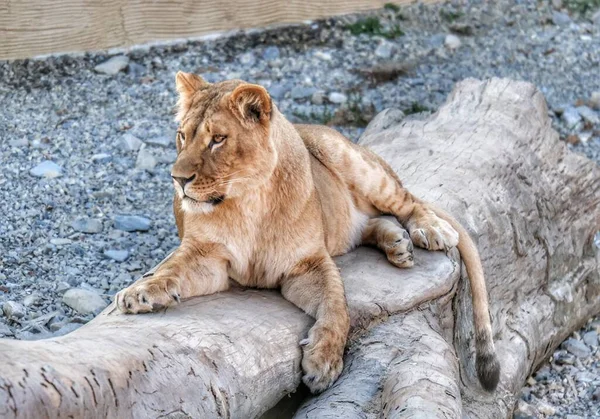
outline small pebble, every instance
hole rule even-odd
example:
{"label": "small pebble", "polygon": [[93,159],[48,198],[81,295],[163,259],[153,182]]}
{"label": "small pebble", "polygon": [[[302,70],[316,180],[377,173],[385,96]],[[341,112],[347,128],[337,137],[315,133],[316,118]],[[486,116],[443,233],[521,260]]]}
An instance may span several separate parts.
{"label": "small pebble", "polygon": [[109,75],[115,75],[126,68],[129,63],[129,58],[123,55],[119,55],[111,58],[108,60],[94,67],[94,70],[98,73]]}
{"label": "small pebble", "polygon": [[103,226],[101,220],[88,218],[79,218],[71,223],[71,227],[75,230],[84,233],[93,234],[102,232]]}
{"label": "small pebble", "polygon": [[462,42],[458,36],[452,34],[448,34],[445,38],[444,43],[447,48],[451,50],[453,50],[457,49],[461,46]]}
{"label": "small pebble", "polygon": [[114,220],[114,227],[120,230],[129,232],[140,231],[148,231],[152,224],[151,220],[145,217],[128,215],[117,215]]}
{"label": "small pebble", "polygon": [[51,178],[55,178],[61,176],[62,172],[62,168],[54,162],[46,160],[42,162],[33,168],[28,172],[33,176],[38,177]]}
{"label": "small pebble", "polygon": [[328,100],[333,103],[337,104],[341,104],[347,102],[348,99],[346,95],[342,93],[336,92],[331,92],[328,96]]}
{"label": "small pebble", "polygon": [[125,250],[117,250],[111,249],[104,252],[104,256],[110,259],[114,260],[118,262],[123,262],[128,259],[129,255],[129,252]]}
{"label": "small pebble", "polygon": [[138,153],[136,161],[136,168],[141,170],[145,170],[151,172],[153,171],[158,162],[156,158],[149,150],[142,146]]}
{"label": "small pebble", "polygon": [[19,319],[24,317],[26,313],[25,307],[21,304],[14,301],[6,301],[2,306],[4,316],[10,319]]}
{"label": "small pebble", "polygon": [[73,288],[66,291],[63,297],[63,303],[70,307],[74,310],[81,314],[85,314],[96,313],[105,308],[109,304],[97,293],[86,289],[78,288]]}

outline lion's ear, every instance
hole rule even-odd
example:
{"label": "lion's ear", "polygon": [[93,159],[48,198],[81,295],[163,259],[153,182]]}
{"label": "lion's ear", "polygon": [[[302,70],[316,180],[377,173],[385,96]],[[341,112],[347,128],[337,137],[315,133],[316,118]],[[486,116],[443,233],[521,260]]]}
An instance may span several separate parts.
{"label": "lion's ear", "polygon": [[271,119],[272,105],[271,99],[266,89],[262,86],[251,84],[242,84],[233,91],[229,99],[229,105],[232,112],[244,122],[251,122],[265,124]]}
{"label": "lion's ear", "polygon": [[178,109],[176,120],[180,121],[181,119],[189,109],[193,95],[202,87],[208,83],[203,78],[198,75],[179,71],[176,75],[176,89],[179,94]]}

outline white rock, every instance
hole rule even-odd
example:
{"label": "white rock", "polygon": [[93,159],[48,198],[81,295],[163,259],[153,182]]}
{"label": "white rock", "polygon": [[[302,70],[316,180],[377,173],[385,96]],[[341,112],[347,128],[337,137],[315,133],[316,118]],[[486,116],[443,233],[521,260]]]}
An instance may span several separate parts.
{"label": "white rock", "polygon": [[575,127],[581,120],[581,116],[576,108],[572,107],[573,106],[569,106],[564,109],[564,111],[561,116],[562,121],[566,124],[567,128],[571,129]]}
{"label": "white rock", "polygon": [[593,14],[591,19],[594,24],[600,27],[600,9]]}
{"label": "white rock", "polygon": [[328,96],[328,100],[333,103],[339,104],[344,103],[347,101],[347,97],[345,94],[337,92],[331,92]]}
{"label": "white rock", "polygon": [[325,61],[331,61],[332,59],[332,57],[330,53],[321,51],[316,51],[314,54],[315,57]]}
{"label": "white rock", "polygon": [[131,134],[127,133],[122,136],[120,142],[120,144],[121,148],[126,151],[138,151],[142,145],[143,143],[141,140]]}
{"label": "white rock", "polygon": [[78,288],[73,288],[66,291],[63,297],[63,303],[79,313],[84,314],[95,313],[105,308],[109,304],[98,294],[89,290]]}
{"label": "white rock", "polygon": [[597,112],[586,106],[581,106],[576,108],[579,114],[584,120],[590,124],[595,125],[600,124],[600,118]]}
{"label": "white rock", "polygon": [[376,56],[386,59],[389,59],[392,55],[394,51],[395,47],[395,45],[389,42],[384,40],[377,47],[374,52]]}
{"label": "white rock", "polygon": [[239,59],[242,64],[251,66],[252,65],[255,63],[256,59],[253,53],[252,52],[249,52],[242,54]]}
{"label": "white rock", "polygon": [[112,156],[110,154],[104,153],[100,153],[98,154],[94,154],[91,158],[92,162],[106,163],[112,160]]}
{"label": "white rock", "polygon": [[0,337],[8,336],[12,336],[13,334],[13,333],[9,327],[3,323],[0,323]]}
{"label": "white rock", "polygon": [[146,170],[152,172],[158,162],[155,156],[148,150],[143,145],[138,154],[136,162],[136,169]]}
{"label": "white rock", "polygon": [[34,293],[32,294],[27,296],[23,299],[23,303],[25,307],[29,307],[37,303],[40,299],[40,295],[38,293]]}
{"label": "white rock", "polygon": [[67,245],[72,243],[72,240],[65,238],[54,238],[50,240],[50,243],[57,246]]}
{"label": "white rock", "polygon": [[552,15],[552,19],[553,23],[557,26],[564,26],[570,24],[572,20],[571,20],[570,16],[564,13],[556,11],[554,11]]}
{"label": "white rock", "polygon": [[2,308],[5,316],[11,319],[18,319],[24,317],[26,313],[25,307],[21,304],[14,301],[8,301],[3,304]]}
{"label": "white rock", "polygon": [[9,141],[9,145],[12,147],[21,148],[26,147],[29,145],[29,141],[25,138],[20,138],[22,139],[17,139],[11,140]]}
{"label": "white rock", "polygon": [[556,413],[556,409],[551,405],[542,401],[539,401],[537,405],[537,410],[541,413],[548,416],[554,415]]}
{"label": "white rock", "polygon": [[94,69],[98,73],[110,75],[114,75],[125,69],[129,63],[129,57],[122,55],[118,56],[115,56],[104,62],[96,66]]}
{"label": "white rock", "polygon": [[37,177],[54,178],[61,176],[62,172],[62,168],[54,162],[46,160],[42,162],[33,168],[28,172],[33,176]]}
{"label": "white rock", "polygon": [[156,137],[153,137],[145,140],[145,144],[163,147],[169,147],[173,142],[173,145],[175,141],[170,138],[166,136],[160,136]]}
{"label": "white rock", "polygon": [[118,262],[123,262],[128,259],[130,253],[126,250],[122,250],[110,249],[105,251],[104,252],[104,256],[110,259],[114,260]]}
{"label": "white rock", "polygon": [[459,37],[455,35],[451,34],[447,34],[444,43],[446,47],[452,50],[456,49],[460,47],[462,43]]}
{"label": "white rock", "polygon": [[593,92],[592,93],[589,102],[590,106],[595,109],[600,110],[600,91],[595,91]]}

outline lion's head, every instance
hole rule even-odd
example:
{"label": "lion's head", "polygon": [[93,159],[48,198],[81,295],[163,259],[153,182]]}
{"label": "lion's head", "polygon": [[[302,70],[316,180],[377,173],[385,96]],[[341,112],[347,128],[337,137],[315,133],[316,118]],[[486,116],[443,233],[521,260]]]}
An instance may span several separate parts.
{"label": "lion's head", "polygon": [[232,80],[216,83],[208,83],[198,75],[180,72],[176,76],[176,85],[179,96],[177,120],[180,124],[177,133],[176,141],[178,156],[171,173],[176,191],[180,198],[184,212],[210,212],[223,201],[238,196],[262,184],[271,176],[277,161],[277,153],[270,137],[271,119],[273,108],[268,92],[261,86],[247,83],[239,80]]}

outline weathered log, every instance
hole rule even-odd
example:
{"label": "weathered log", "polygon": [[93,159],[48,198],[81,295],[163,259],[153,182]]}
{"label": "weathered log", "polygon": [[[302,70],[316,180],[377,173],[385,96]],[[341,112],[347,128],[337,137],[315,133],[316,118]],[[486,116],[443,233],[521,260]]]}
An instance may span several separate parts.
{"label": "weathered log", "polygon": [[[353,327],[343,373],[334,386],[319,396],[308,398],[296,413],[296,417],[459,417],[463,415],[495,418],[508,416],[526,376],[573,330],[600,309],[600,254],[593,237],[600,229],[600,169],[594,163],[568,151],[551,128],[542,94],[529,84],[496,79],[486,82],[471,80],[460,83],[442,108],[426,120],[402,121],[392,109],[377,117],[360,140],[384,157],[398,172],[409,190],[451,212],[467,227],[478,244],[487,278],[497,350],[502,365],[501,384],[494,395],[480,389],[474,370],[469,288],[455,250],[448,255],[416,251],[414,268],[402,271],[390,265],[379,251],[362,248],[338,259],[345,282]],[[313,321],[274,292],[236,289],[222,294],[192,299],[162,313],[138,316],[124,316],[109,308],[86,326],[64,337],[34,342],[0,340],[0,417],[258,417],[299,385],[301,376],[299,343]]]}

